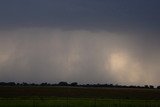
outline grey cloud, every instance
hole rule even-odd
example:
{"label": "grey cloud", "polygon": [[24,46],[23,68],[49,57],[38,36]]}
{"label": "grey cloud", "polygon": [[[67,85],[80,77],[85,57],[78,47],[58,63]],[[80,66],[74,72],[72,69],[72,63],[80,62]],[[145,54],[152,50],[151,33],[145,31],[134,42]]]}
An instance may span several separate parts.
{"label": "grey cloud", "polygon": [[[80,83],[103,83],[136,84],[149,84],[158,85],[159,81],[160,81],[157,75],[159,75],[159,50],[153,48],[159,44],[151,45],[149,44],[153,49],[148,50],[147,44],[149,43],[146,41],[144,46],[140,45],[141,41],[132,36],[128,35],[114,33],[110,33],[105,31],[95,31],[95,32],[87,30],[69,30],[41,28],[33,28],[31,29],[21,29],[6,31],[1,31],[0,44],[0,81],[37,82],[50,82],[67,81],[69,82],[76,81]],[[145,52],[151,52],[149,54]]]}
{"label": "grey cloud", "polygon": [[102,0],[91,0],[93,1],[87,0],[83,1],[79,0],[77,1],[71,0],[65,1],[67,0],[44,0],[46,1],[40,0],[17,0],[11,1],[7,0],[4,0],[0,1],[0,16],[1,14],[0,21],[1,29],[8,28],[13,28],[17,27],[19,28],[28,26],[29,27],[44,27],[42,26],[49,27],[73,29],[104,29],[110,31],[126,32],[133,31],[141,32],[146,31],[156,31],[160,28],[159,23],[160,23],[159,18],[160,18],[159,11],[160,13],[159,4],[160,4],[159,0],[150,1],[142,0],[141,1],[137,0],[130,1],[126,0],[106,0],[108,1]]}

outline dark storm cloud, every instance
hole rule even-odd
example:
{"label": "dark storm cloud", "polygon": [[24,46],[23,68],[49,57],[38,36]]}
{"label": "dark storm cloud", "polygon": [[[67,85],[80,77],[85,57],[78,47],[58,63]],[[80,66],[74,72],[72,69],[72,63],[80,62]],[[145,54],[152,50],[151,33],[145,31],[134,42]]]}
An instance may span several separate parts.
{"label": "dark storm cloud", "polygon": [[159,50],[160,42],[159,30],[160,28],[160,14],[159,0],[91,0],[1,0],[0,3],[0,81],[37,82],[52,82],[67,81],[71,82],[76,81],[82,83],[103,83],[136,84],[149,84],[158,85],[160,81],[159,77],[160,73],[159,64],[160,66],[160,48]]}
{"label": "dark storm cloud", "polygon": [[159,8],[160,1],[158,0],[150,1],[152,0],[95,0],[59,0],[23,0],[16,0],[12,1],[8,0],[1,0],[0,3],[0,22],[1,28],[8,27],[22,27],[27,26],[31,27],[36,26],[45,26],[65,28],[70,28],[93,29],[91,28],[98,29],[104,29],[112,31],[126,32],[129,30],[133,31],[156,30],[160,27],[160,20],[159,22],[160,14],[160,6]]}

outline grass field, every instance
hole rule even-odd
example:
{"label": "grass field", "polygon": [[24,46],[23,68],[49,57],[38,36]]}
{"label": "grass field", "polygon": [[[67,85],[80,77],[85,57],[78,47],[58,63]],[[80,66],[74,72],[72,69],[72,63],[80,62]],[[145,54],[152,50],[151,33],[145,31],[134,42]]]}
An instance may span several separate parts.
{"label": "grass field", "polygon": [[83,99],[73,98],[71,99],[44,99],[46,100],[38,99],[34,100],[28,99],[29,100],[15,99],[17,100],[10,99],[0,100],[0,107],[160,107],[160,101],[156,100],[152,100],[148,101],[144,100],[134,100],[112,99]]}
{"label": "grass field", "polygon": [[70,87],[0,87],[0,107],[160,107],[160,90],[156,89],[137,89],[117,88],[82,88],[78,87],[76,88]]}

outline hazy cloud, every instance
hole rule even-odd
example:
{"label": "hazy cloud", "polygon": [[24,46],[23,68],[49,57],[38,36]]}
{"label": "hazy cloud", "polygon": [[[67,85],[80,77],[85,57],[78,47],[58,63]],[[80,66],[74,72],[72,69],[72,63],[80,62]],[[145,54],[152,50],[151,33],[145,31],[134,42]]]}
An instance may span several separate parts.
{"label": "hazy cloud", "polygon": [[[132,84],[151,84],[158,85],[159,81],[158,76],[160,72],[159,66],[160,62],[159,57],[159,51],[155,48],[159,44],[150,45],[146,40],[143,47],[140,40],[135,38],[131,35],[117,34],[104,31],[96,31],[96,32],[85,30],[68,30],[41,28],[32,28],[30,29],[21,29],[6,31],[1,31],[0,44],[0,81],[16,81],[23,82],[21,81],[34,82],[55,82],[64,80],[69,82],[76,81],[82,83],[109,83]],[[152,50],[147,50],[152,47]],[[144,47],[149,46],[151,47]]]}

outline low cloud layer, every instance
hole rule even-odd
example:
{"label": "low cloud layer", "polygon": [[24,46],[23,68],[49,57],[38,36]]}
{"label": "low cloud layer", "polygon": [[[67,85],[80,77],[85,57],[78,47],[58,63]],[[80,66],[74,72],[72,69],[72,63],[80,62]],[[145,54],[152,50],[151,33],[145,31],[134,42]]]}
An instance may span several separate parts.
{"label": "low cloud layer", "polygon": [[130,1],[126,0],[91,0],[93,1],[88,0],[82,1],[84,0],[68,0],[70,1],[62,0],[16,0],[12,1],[6,0],[0,0],[0,29],[20,28],[25,27],[44,27],[42,26],[49,27],[57,28],[74,29],[95,29],[93,30],[102,29],[109,31],[130,32],[147,32],[152,31],[159,32],[160,24],[160,0],[131,0]]}
{"label": "low cloud layer", "polygon": [[48,82],[53,83],[61,81],[85,83],[106,83],[136,85],[150,84],[157,85],[160,81],[158,75],[160,75],[160,70],[159,66],[160,62],[160,56],[159,58],[160,50],[158,49],[159,45],[157,38],[156,40],[157,34],[152,39],[150,35],[121,34],[99,30],[101,31],[81,30],[66,30],[50,28],[20,28],[22,29],[6,30],[0,31],[0,81],[30,82]]}

